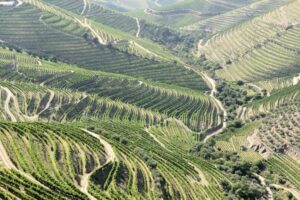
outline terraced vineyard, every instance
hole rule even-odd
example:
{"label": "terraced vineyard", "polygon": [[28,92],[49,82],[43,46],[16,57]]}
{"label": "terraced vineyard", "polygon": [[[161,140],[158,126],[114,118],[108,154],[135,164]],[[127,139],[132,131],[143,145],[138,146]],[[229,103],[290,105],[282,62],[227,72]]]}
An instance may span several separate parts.
{"label": "terraced vineyard", "polygon": [[[49,58],[53,60],[58,60],[77,65],[84,68],[128,75],[166,83],[171,83],[197,90],[206,90],[207,86],[201,77],[195,72],[177,64],[166,62],[162,63],[154,60],[140,58],[136,56],[120,51],[109,46],[103,46],[94,40],[87,34],[89,30],[73,23],[70,21],[56,15],[38,9],[30,5],[26,5],[12,9],[6,9],[1,7],[1,28],[1,40],[11,44],[19,48],[25,49],[36,55]],[[48,36],[45,42],[45,36]]]}
{"label": "terraced vineyard", "polygon": [[242,117],[248,119],[252,116],[258,115],[265,112],[276,110],[276,108],[282,105],[288,104],[294,101],[300,100],[299,99],[300,90],[299,85],[295,85],[295,86],[286,87],[286,88],[278,90],[274,92],[273,92],[271,96],[261,100],[256,101],[248,105],[247,109]]}
{"label": "terraced vineyard", "polygon": [[[265,80],[271,77],[281,77],[293,75],[298,73],[299,54],[298,49],[297,35],[299,27],[299,21],[300,17],[297,11],[300,5],[299,1],[294,1],[277,9],[247,22],[238,25],[222,33],[218,34],[206,42],[204,46],[201,50],[205,55],[210,60],[222,63],[223,69],[217,72],[218,76],[230,81],[244,80],[250,82]],[[289,45],[289,42],[294,45]],[[253,30],[259,30],[254,32]]]}
{"label": "terraced vineyard", "polygon": [[201,21],[190,25],[183,28],[185,29],[194,31],[204,29],[209,32],[216,33],[227,29],[241,22],[246,21],[252,18],[253,17],[258,16],[273,8],[280,7],[278,6],[283,5],[289,1],[281,1],[277,0],[273,1],[270,1],[266,0],[268,1],[253,2],[249,4],[234,10],[218,15],[212,17]]}
{"label": "terraced vineyard", "polygon": [[[164,115],[177,118],[181,120],[192,129],[196,131],[203,130],[216,126],[221,122],[218,115],[220,111],[213,99],[203,94],[191,90],[188,94],[185,89],[179,88],[172,88],[151,83],[152,82],[144,82],[127,77],[117,76],[100,72],[98,73],[85,70],[67,65],[62,65],[35,59],[33,57],[10,53],[7,51],[3,50],[2,59],[4,63],[11,63],[16,62],[18,66],[18,72],[12,73],[12,67],[4,65],[1,69],[1,76],[7,80],[20,80],[20,75],[27,83],[28,81],[62,89],[68,89],[83,92],[103,98],[108,98],[118,102],[127,103],[120,106],[116,105],[112,105],[112,109],[122,110],[122,107],[127,107],[127,104],[132,104],[138,107]],[[89,98],[80,97],[76,97],[81,100],[77,106],[87,106],[90,111],[81,111],[87,115],[94,113],[97,109],[101,110],[101,107],[106,106],[107,103],[92,103],[95,101],[93,97]],[[132,118],[128,111],[135,108],[124,108],[123,113],[125,112],[128,117]],[[151,121],[155,119],[146,114],[145,117]],[[69,103],[69,107],[76,107],[73,103]],[[154,120],[158,122],[161,116]]]}
{"label": "terraced vineyard", "polygon": [[[158,23],[163,24],[168,26],[179,27],[185,26],[197,23],[221,14],[226,13],[239,8],[250,4],[256,1],[248,0],[244,1],[236,0],[238,1],[224,0],[206,0],[208,1],[200,0],[188,0],[186,1],[161,1],[163,2],[156,1],[152,4],[147,7],[149,8],[144,9],[144,14],[143,12],[145,18],[150,19]],[[138,13],[139,15],[143,14]]]}
{"label": "terraced vineyard", "polygon": [[244,127],[237,133],[234,134],[230,133],[225,136],[220,136],[216,144],[216,147],[221,149],[222,151],[233,152],[237,152],[242,159],[251,162],[256,162],[262,159],[262,156],[258,155],[260,154],[251,149],[247,149],[250,144],[248,140],[247,139],[250,134],[252,134],[255,128],[258,127],[259,123],[255,122]]}
{"label": "terraced vineyard", "polygon": [[157,124],[164,118],[158,113],[152,113],[131,105],[114,102],[108,99],[97,98],[92,96],[88,96],[82,93],[74,93],[62,91],[46,89],[42,87],[30,84],[26,85],[19,85],[2,82],[0,92],[1,90],[2,107],[1,112],[4,117],[4,119],[14,121],[35,121],[40,118],[42,120],[62,122],[67,121],[75,121],[86,120],[87,117],[95,119],[112,119],[125,120],[142,123],[143,124]]}
{"label": "terraced vineyard", "polygon": [[61,1],[55,0],[46,0],[45,2],[49,3],[72,12],[76,13],[76,14],[84,16],[93,20],[117,29],[119,29],[123,31],[128,33],[135,34],[137,31],[138,27],[135,19],[127,16],[122,15],[118,13],[108,9],[106,9],[98,5],[97,6],[97,2],[91,1],[86,2],[87,4],[88,5],[84,5],[84,1],[66,0]]}
{"label": "terraced vineyard", "polygon": [[[128,199],[195,200],[293,200],[300,199],[299,126],[300,75],[299,66],[300,0],[271,1],[237,0],[140,1],[135,0],[128,2],[81,0],[23,0],[10,2],[0,1],[0,199],[33,200],[37,199],[86,200]],[[162,20],[157,24],[153,23],[157,20]]]}
{"label": "terraced vineyard", "polygon": [[[4,169],[14,169],[6,175],[2,168],[2,174],[1,183],[2,187],[11,187],[11,185],[16,179],[16,184],[20,186],[24,185],[27,191],[23,193],[13,190],[8,194],[22,199],[39,198],[43,199],[50,198],[54,198],[58,199],[69,198],[87,199],[87,195],[80,191],[80,181],[89,173],[106,162],[104,148],[95,138],[71,126],[50,125],[35,123],[36,124],[20,123],[13,124],[1,122],[1,148],[5,149],[9,160],[8,167],[4,165]],[[32,188],[27,185],[33,182],[34,186]],[[22,175],[19,179],[17,174]],[[16,176],[11,180],[8,178]],[[84,139],[80,138],[85,134]]]}

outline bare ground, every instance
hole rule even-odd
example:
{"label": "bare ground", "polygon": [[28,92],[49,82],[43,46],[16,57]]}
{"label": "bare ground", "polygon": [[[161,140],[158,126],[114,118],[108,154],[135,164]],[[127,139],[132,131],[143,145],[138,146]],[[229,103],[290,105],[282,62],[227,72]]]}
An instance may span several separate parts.
{"label": "bare ground", "polygon": [[208,186],[209,184],[205,176],[201,170],[196,166],[193,164],[189,162],[188,164],[192,166],[197,172],[199,177],[200,177],[201,181],[200,182],[201,185]]}
{"label": "bare ground", "polygon": [[138,29],[137,30],[136,37],[139,38],[141,27],[140,26],[139,19],[138,18],[134,18],[136,19],[137,27]]}

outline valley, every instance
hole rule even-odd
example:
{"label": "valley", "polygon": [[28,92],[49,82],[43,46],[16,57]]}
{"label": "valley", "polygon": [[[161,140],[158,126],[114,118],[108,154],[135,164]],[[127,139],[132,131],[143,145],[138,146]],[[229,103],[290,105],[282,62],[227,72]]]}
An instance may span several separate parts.
{"label": "valley", "polygon": [[221,200],[296,200],[300,198],[300,114],[300,77],[300,0],[171,0],[157,1],[47,0],[30,0],[12,1],[0,0],[0,200],[65,199],[100,200],[104,199]]}

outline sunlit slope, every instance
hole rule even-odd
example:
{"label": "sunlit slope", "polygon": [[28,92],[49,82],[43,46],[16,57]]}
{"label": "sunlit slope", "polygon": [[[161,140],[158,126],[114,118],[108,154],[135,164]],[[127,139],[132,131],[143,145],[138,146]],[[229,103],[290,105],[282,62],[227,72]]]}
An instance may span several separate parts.
{"label": "sunlit slope", "polygon": [[[10,197],[16,197],[24,199],[36,198],[43,199],[51,198],[58,199],[74,198],[79,199],[112,199],[119,198],[126,199],[136,197],[149,199],[166,198],[194,199],[211,197],[215,199],[223,199],[222,195],[217,188],[217,181],[225,178],[219,171],[212,166],[203,169],[209,182],[205,184],[200,183],[204,176],[200,177],[196,169],[175,152],[169,152],[154,141],[141,127],[123,123],[103,122],[88,130],[71,125],[66,125],[35,123],[8,123],[2,122],[0,126],[1,148],[1,179],[0,184],[10,189],[12,182],[17,188],[25,186],[26,190],[0,190],[1,194]],[[142,138],[143,142],[137,142]],[[196,182],[190,182],[192,178]],[[27,187],[30,183],[33,187]]]}
{"label": "sunlit slope", "polygon": [[270,96],[265,98],[261,100],[255,101],[251,103],[248,105],[243,117],[247,119],[248,117],[248,119],[252,116],[259,116],[260,113],[264,113],[272,111],[279,107],[283,105],[290,104],[295,101],[300,99],[300,85],[298,84],[299,85],[291,86],[278,90],[274,91]]}
{"label": "sunlit slope", "polygon": [[224,13],[211,17],[210,18],[198,21],[190,25],[184,27],[183,29],[193,31],[197,31],[204,30],[208,32],[216,33],[222,31],[223,31],[244,21],[248,20],[252,18],[260,15],[266,12],[276,8],[289,2],[289,0],[266,0],[262,1],[255,1],[251,3],[249,2],[248,4],[241,7],[237,7],[234,9]]}
{"label": "sunlit slope", "polygon": [[14,123],[1,122],[0,134],[1,140],[1,179],[0,183],[2,187],[7,188],[6,192],[1,190],[2,194],[7,194],[12,197],[23,199],[45,199],[49,198],[54,199],[66,199],[70,198],[83,199],[88,199],[87,195],[82,192],[82,180],[92,171],[105,164],[106,160],[104,147],[97,139],[77,128],[65,125],[55,125],[36,123],[32,124],[24,123]]}
{"label": "sunlit slope", "polygon": [[299,24],[300,16],[298,11],[300,7],[300,1],[293,1],[293,2],[279,8],[254,19],[236,26],[230,29],[220,33],[210,39],[202,46],[200,50],[209,60],[221,63],[224,68],[216,73],[220,76],[230,81],[243,80],[251,82],[278,77],[288,76],[297,74],[299,70],[298,64],[300,60],[299,53]]}
{"label": "sunlit slope", "polygon": [[[34,58],[28,55],[15,53],[2,49],[0,59],[1,66],[0,70],[1,78],[12,81],[18,81],[31,82],[50,87],[61,89],[65,89],[82,92],[82,94],[75,98],[83,102],[82,103],[76,102],[73,106],[78,105],[86,117],[86,112],[93,112],[88,110],[93,108],[94,101],[99,101],[92,97],[84,98],[84,93],[95,95],[101,98],[108,98],[117,102],[122,102],[120,104],[102,100],[96,104],[96,108],[101,110],[98,117],[102,118],[103,109],[113,109],[109,115],[115,116],[114,112],[118,111],[123,116],[126,112],[133,111],[134,117],[130,114],[126,113],[127,117],[135,118],[136,117],[142,120],[146,119],[152,121],[154,118],[145,115],[133,107],[125,105],[130,104],[140,108],[146,109],[164,115],[182,120],[188,126],[192,129],[197,131],[211,128],[216,126],[221,123],[219,115],[219,108],[212,98],[200,92],[172,86],[150,82],[120,75],[106,73],[98,71],[91,71],[62,63],[55,63]],[[15,63],[18,69],[14,68]],[[85,110],[83,106],[88,106]],[[158,121],[159,117],[154,121]],[[105,106],[106,102],[109,105]]]}
{"label": "sunlit slope", "polygon": [[[206,89],[207,87],[202,78],[194,72],[185,68],[181,65],[169,62],[162,62],[153,60],[148,58],[144,58],[118,50],[110,45],[101,45],[98,40],[91,36],[90,30],[62,17],[57,16],[51,13],[46,12],[27,4],[21,6],[16,8],[11,8],[1,7],[1,25],[0,38],[8,44],[31,52],[38,55],[55,60],[59,60],[74,64],[84,68],[115,73],[120,73],[166,83],[178,85],[198,90]],[[175,82],[174,77],[177,77]]]}
{"label": "sunlit slope", "polygon": [[210,18],[239,8],[250,4],[256,1],[251,0],[247,1],[215,0],[186,0],[182,1],[181,0],[177,1],[155,1],[155,4],[151,5],[147,8],[141,9],[137,11],[130,11],[130,14],[137,16],[156,22],[156,23],[174,27],[182,27],[197,23]]}
{"label": "sunlit slope", "polygon": [[[158,54],[170,58],[170,55],[168,55],[168,51],[163,47],[167,47],[171,52],[175,47],[180,46],[184,43],[187,37],[192,38],[194,36],[187,33],[183,33],[182,31],[173,29],[148,22],[140,17],[131,17],[125,13],[121,13],[99,6],[97,1],[90,1],[62,0],[45,0],[45,2],[58,7],[64,9],[88,19],[92,20],[98,23],[106,26],[111,27],[119,31],[125,32],[128,35],[120,34],[119,37],[126,41],[127,40],[132,40],[136,42],[135,46],[131,43],[132,48],[141,51],[136,53],[141,53],[142,48],[138,48],[138,45],[140,45],[156,54]],[[114,46],[119,47],[118,43],[123,45],[124,41],[117,42]],[[111,33],[115,33],[117,31],[110,31]],[[148,51],[149,56],[154,56],[154,54],[150,55]],[[156,43],[155,46],[152,42]]]}
{"label": "sunlit slope", "polygon": [[93,96],[82,93],[63,90],[59,90],[47,89],[41,86],[33,84],[13,84],[9,82],[0,82],[1,108],[1,116],[2,120],[13,121],[34,121],[63,122],[82,121],[90,119],[99,120],[110,119],[121,120],[148,125],[158,124],[163,118],[161,114],[152,112],[127,104]]}

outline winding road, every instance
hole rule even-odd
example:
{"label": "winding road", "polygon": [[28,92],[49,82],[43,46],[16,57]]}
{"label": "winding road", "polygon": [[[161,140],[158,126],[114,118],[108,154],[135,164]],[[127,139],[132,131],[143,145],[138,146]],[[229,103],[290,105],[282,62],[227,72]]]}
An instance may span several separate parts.
{"label": "winding road", "polygon": [[[90,131],[86,129],[82,129],[82,130],[95,138],[97,138],[104,147],[104,150],[106,154],[106,162],[104,165],[110,162],[114,162],[116,160],[116,156],[113,150],[113,147],[106,141],[100,137],[100,135]],[[82,176],[80,186],[81,191],[87,195],[91,200],[97,200],[96,198],[91,195],[88,191],[89,180],[91,175],[99,168],[95,168],[92,172],[88,173],[86,173]]]}
{"label": "winding road", "polygon": [[217,82],[206,74],[207,73],[202,72],[203,77],[211,87],[211,93],[210,95],[215,101],[223,113],[223,120],[222,122],[223,126],[219,129],[206,136],[203,141],[204,143],[206,142],[212,137],[221,133],[226,129],[227,125],[227,117],[228,115],[226,110],[223,105],[221,101],[214,96],[217,94],[216,83]]}
{"label": "winding road", "polygon": [[83,0],[84,5],[82,11],[80,15],[83,16],[87,7],[87,3],[88,5],[87,0]]}
{"label": "winding road", "polygon": [[95,29],[91,26],[86,18],[84,18],[84,22],[83,22],[79,19],[78,18],[74,18],[76,22],[78,22],[81,26],[86,28],[90,30],[93,36],[97,38],[100,44],[107,45],[107,44],[104,40]]}
{"label": "winding road", "polygon": [[139,38],[141,27],[140,28],[140,23],[138,18],[134,18],[136,19],[137,27],[138,29],[137,30],[136,37]]}
{"label": "winding road", "polygon": [[4,87],[1,86],[1,89],[5,91],[6,95],[6,98],[4,102],[4,112],[7,114],[9,118],[12,122],[16,122],[17,120],[15,116],[13,114],[10,109],[10,105],[9,105],[12,98],[13,98],[13,94],[11,92],[8,88]]}

